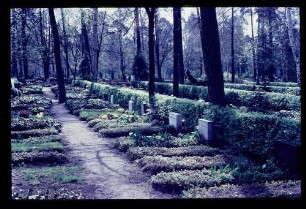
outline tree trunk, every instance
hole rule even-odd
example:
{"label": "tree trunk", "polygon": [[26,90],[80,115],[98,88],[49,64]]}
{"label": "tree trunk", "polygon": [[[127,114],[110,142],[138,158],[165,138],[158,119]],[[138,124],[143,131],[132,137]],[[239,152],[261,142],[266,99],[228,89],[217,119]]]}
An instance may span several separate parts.
{"label": "tree trunk", "polygon": [[234,46],[234,9],[233,6],[231,10],[232,12],[232,17],[231,32],[231,61],[232,73],[231,82],[234,83],[235,83],[235,61]]}
{"label": "tree trunk", "polygon": [[97,81],[98,73],[98,69],[99,51],[99,47],[98,38],[97,27],[98,9],[99,8],[94,8],[93,11],[93,29],[92,40],[93,56],[92,65],[93,77],[93,81]]}
{"label": "tree trunk", "polygon": [[124,81],[125,83],[126,79],[125,72],[124,59],[123,48],[122,44],[123,46],[122,39],[122,32],[120,28],[119,35],[119,46],[120,62],[120,67],[122,74],[122,81]]}
{"label": "tree trunk", "polygon": [[43,66],[44,78],[46,81],[49,77],[49,64],[50,60],[49,55],[49,49],[45,39],[44,28],[44,21],[41,10],[40,8],[40,30],[41,42],[42,52],[41,50],[42,62]]}
{"label": "tree trunk", "polygon": [[155,12],[156,8],[152,7],[151,9],[147,8],[146,9],[147,15],[148,13],[149,25],[149,39],[148,43],[149,49],[149,101],[151,112],[151,116],[150,120],[151,120],[151,125],[155,125],[152,123],[154,120],[156,116],[156,112],[154,94],[154,84],[155,76],[155,72],[154,49],[154,20]]}
{"label": "tree trunk", "polygon": [[207,77],[208,89],[208,97],[210,102],[217,105],[225,105],[226,101],[225,102],[224,83],[222,69],[221,65],[220,44],[219,38],[218,27],[216,17],[216,13],[215,8],[211,7],[201,7],[200,12],[201,12],[202,28],[202,36],[203,40],[202,41],[203,55]]}
{"label": "tree trunk", "polygon": [[274,8],[269,8],[268,15],[268,34],[269,38],[268,49],[268,57],[269,61],[268,68],[268,74],[269,80],[270,82],[274,82],[274,78],[275,70],[273,56],[273,44],[272,27],[273,27],[272,22],[272,9]]}
{"label": "tree trunk", "polygon": [[255,43],[254,38],[253,23],[253,11],[252,7],[250,8],[251,14],[251,24],[252,40],[252,54],[253,58],[252,56],[253,60],[253,78],[254,82],[256,82],[257,76],[256,68],[255,59]]}
{"label": "tree trunk", "polygon": [[64,81],[63,72],[61,63],[60,50],[60,43],[58,31],[54,14],[53,8],[49,8],[50,24],[51,24],[54,41],[54,52],[56,68],[57,79],[59,92],[59,103],[64,103],[66,100],[66,93]]}
{"label": "tree trunk", "polygon": [[160,39],[160,30],[158,26],[158,15],[156,11],[155,18],[155,26],[156,36],[155,34],[156,38],[155,46],[156,62],[157,68],[158,80],[161,81],[162,79],[161,72],[160,57],[159,48],[160,48],[159,46],[160,42],[159,37]]}
{"label": "tree trunk", "polygon": [[82,34],[82,42],[83,50],[84,65],[86,69],[84,73],[86,79],[91,80],[92,78],[92,64],[91,60],[90,48],[88,34],[85,21],[84,18],[84,13],[82,9],[81,16]]}
{"label": "tree trunk", "polygon": [[26,8],[24,8],[22,9],[21,18],[22,32],[21,36],[22,40],[22,58],[23,62],[24,78],[27,79],[29,78],[28,69],[28,63],[27,46],[26,28]]}
{"label": "tree trunk", "polygon": [[179,61],[179,52],[178,54],[179,49],[178,44],[179,46],[179,36],[178,34],[180,25],[179,22],[178,14],[179,12],[179,8],[173,8],[173,20],[174,24],[173,31],[173,47],[173,59],[174,63],[173,72],[173,95],[177,97],[179,96],[179,80],[180,76]]}
{"label": "tree trunk", "polygon": [[178,36],[178,59],[179,65],[179,82],[180,84],[184,84],[185,73],[184,70],[183,50],[182,41],[182,33],[181,16],[181,9],[179,6],[177,14],[178,28],[178,32],[177,30]]}
{"label": "tree trunk", "polygon": [[[200,36],[202,36],[201,20],[200,11],[199,12],[199,7],[195,8],[197,9],[198,22],[198,26],[200,34]],[[200,56],[200,61],[201,65],[200,72],[201,77],[204,72],[204,77],[205,75],[205,70],[203,71],[204,67],[205,68],[204,63],[203,56]],[[201,37],[200,39],[201,43],[201,47],[203,45],[202,40],[203,38]],[[202,51],[203,49],[201,48],[202,53],[203,55],[203,51]]]}
{"label": "tree trunk", "polygon": [[66,78],[68,79],[70,75],[70,69],[71,71],[70,67],[69,62],[68,45],[68,42],[66,33],[65,22],[65,18],[63,13],[63,9],[61,8],[62,23],[63,27],[64,49],[65,55],[66,71]]}
{"label": "tree trunk", "polygon": [[10,26],[14,29],[11,32],[11,76],[15,76],[18,77],[18,69],[17,52],[17,33],[17,26],[16,15],[16,11],[15,9],[11,9],[12,15],[12,26]]}
{"label": "tree trunk", "polygon": [[137,46],[136,55],[139,56],[141,55],[141,40],[139,28],[139,12],[138,7],[135,7],[135,12],[134,10],[135,14],[136,30],[136,40]]}
{"label": "tree trunk", "polygon": [[286,21],[288,29],[289,40],[291,49],[294,56],[294,60],[295,60],[296,67],[297,83],[300,84],[300,50],[298,46],[297,39],[294,34],[294,28],[292,19],[291,14],[291,9],[292,8],[288,7],[286,9],[286,17],[287,21]]}

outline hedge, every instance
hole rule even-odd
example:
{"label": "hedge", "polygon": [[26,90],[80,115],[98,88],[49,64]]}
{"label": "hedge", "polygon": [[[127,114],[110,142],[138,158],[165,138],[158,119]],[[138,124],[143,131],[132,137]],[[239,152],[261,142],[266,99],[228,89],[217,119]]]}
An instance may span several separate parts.
{"label": "hedge", "polygon": [[63,153],[53,152],[54,151],[50,152],[43,151],[39,152],[22,152],[12,153],[12,161],[11,161],[13,165],[18,165],[23,163],[26,164],[39,164],[43,163],[52,164],[62,164],[67,162],[67,158],[66,157]]}
{"label": "hedge", "polygon": [[52,151],[63,152],[63,147],[62,143],[56,142],[49,142],[37,143],[33,144],[33,143],[26,142],[24,143],[13,143],[11,144],[11,148],[12,152],[24,152],[41,151]]}
{"label": "hedge", "polygon": [[133,160],[144,157],[145,156],[152,156],[159,155],[167,157],[176,156],[211,156],[219,153],[219,149],[201,145],[197,146],[193,146],[181,147],[174,148],[156,147],[133,147],[129,149],[128,148],[127,154],[130,159]]}
{"label": "hedge", "polygon": [[170,191],[178,193],[183,190],[189,189],[196,186],[201,187],[209,187],[223,184],[227,183],[231,183],[234,178],[232,169],[228,169],[224,170],[218,169],[214,172],[209,169],[204,169],[202,170],[186,170],[175,172],[162,172],[155,175],[151,177],[151,183],[154,188],[159,190]]}
{"label": "hedge", "polygon": [[169,172],[169,171],[188,170],[192,170],[208,168],[212,166],[218,166],[216,167],[224,166],[227,164],[235,162],[235,158],[231,156],[217,155],[212,157],[208,156],[201,157],[197,156],[187,157],[174,157],[152,156],[146,156],[138,160],[136,160],[137,164],[141,167],[143,171],[146,171],[155,174],[162,171]]}
{"label": "hedge", "polygon": [[[221,143],[232,145],[235,150],[252,154],[264,159],[270,158],[273,152],[273,143],[278,140],[295,142],[300,143],[300,120],[298,120],[255,112],[249,111],[242,107],[238,108],[230,107],[220,107],[209,103],[182,98],[178,98],[165,95],[155,94],[157,112],[159,119],[168,123],[168,116],[169,112],[176,112],[181,113],[184,119],[183,128],[187,131],[193,131],[198,124],[198,119],[203,118],[212,120],[214,123],[214,139]],[[140,102],[144,101],[148,103],[148,93],[144,91],[126,88],[113,87],[109,85],[94,83],[92,86],[90,81],[77,80],[76,84],[82,87],[91,88],[92,92],[100,96],[113,94],[117,103],[126,108],[129,100],[133,100],[136,105],[136,109],[140,109]]]}
{"label": "hedge", "polygon": [[207,188],[202,188],[198,187],[187,190],[182,192],[182,197],[185,198],[273,198],[277,197],[279,198],[284,197],[288,198],[289,197],[301,197],[301,181],[294,181],[288,180],[290,181],[275,181],[263,183],[261,184],[257,183],[246,185],[241,185],[225,184],[220,186],[216,186]]}
{"label": "hedge", "polygon": [[268,92],[280,93],[287,94],[291,94],[296,96],[300,96],[301,95],[300,91],[300,87],[294,87],[276,86],[270,86],[270,85],[263,88],[263,87],[259,85],[245,84],[235,84],[225,83],[224,86],[225,88],[232,89],[245,90],[249,91],[262,90]]}
{"label": "hedge", "polygon": [[23,131],[11,131],[11,138],[16,138],[18,139],[23,138],[36,137],[50,135],[58,134],[59,132],[59,131],[53,128],[49,129],[35,129]]}
{"label": "hedge", "polygon": [[17,139],[18,138],[13,138],[11,139],[11,143],[31,143],[33,144],[38,143],[55,142],[60,142],[61,140],[60,136],[58,135],[49,135],[45,136],[39,137],[21,138]]}
{"label": "hedge", "polygon": [[[297,96],[290,94],[284,90],[279,90],[280,93],[250,91],[251,86],[250,89],[246,88],[246,90],[229,89],[225,89],[225,94],[227,102],[234,105],[239,106],[243,106],[255,108],[275,111],[284,110],[300,110],[301,106],[300,96]],[[208,92],[207,87],[200,86],[186,85],[179,85],[180,98],[197,99],[202,99],[206,101],[208,100]],[[172,84],[166,83],[155,82],[155,92],[162,94],[171,95],[173,94],[173,88]],[[140,82],[138,87],[148,90],[148,82]],[[224,84],[231,86],[240,85],[244,85],[242,84]],[[276,87],[272,87],[270,88],[280,89]],[[294,91],[299,91],[295,89]],[[292,90],[287,90],[290,92]]]}
{"label": "hedge", "polygon": [[102,137],[108,137],[112,138],[115,137],[128,136],[130,132],[137,131],[144,135],[150,135],[158,133],[165,130],[164,129],[164,128],[156,126],[152,126],[148,125],[147,126],[133,127],[123,127],[117,128],[101,129],[99,132],[99,136]]}

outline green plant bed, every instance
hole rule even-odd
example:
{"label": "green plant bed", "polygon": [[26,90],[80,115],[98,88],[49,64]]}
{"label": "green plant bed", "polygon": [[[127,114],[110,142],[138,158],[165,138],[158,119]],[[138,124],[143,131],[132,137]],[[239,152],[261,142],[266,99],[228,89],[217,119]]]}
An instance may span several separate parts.
{"label": "green plant bed", "polygon": [[301,181],[271,181],[273,182],[260,183],[262,184],[256,183],[252,184],[240,185],[227,184],[206,188],[202,188],[198,187],[187,190],[182,192],[182,197],[185,198],[273,198],[284,198],[301,197]]}
{"label": "green plant bed", "polygon": [[197,156],[187,157],[174,157],[152,156],[146,156],[140,159],[136,160],[137,164],[143,169],[141,170],[154,174],[163,171],[167,172],[171,171],[188,170],[192,170],[208,168],[212,166],[221,167],[219,166],[224,166],[228,164],[233,164],[236,158],[232,156],[216,155],[212,157],[207,156],[201,157]]}
{"label": "green plant bed", "polygon": [[35,129],[23,131],[11,131],[11,138],[15,138],[19,139],[22,138],[37,137],[49,135],[54,135],[59,133],[59,131],[53,128],[49,129]]}
{"label": "green plant bed", "polygon": [[26,181],[35,182],[39,182],[50,181],[62,183],[82,183],[84,182],[84,178],[80,177],[79,173],[80,171],[79,167],[74,166],[70,166],[63,165],[59,166],[44,167],[24,168],[16,168],[19,173],[23,174],[22,178]]}
{"label": "green plant bed", "polygon": [[[159,135],[154,135],[152,136],[147,136],[149,141],[156,146],[165,147],[182,147],[199,145],[199,143],[197,139],[193,138],[178,138],[171,136],[172,139],[166,141],[166,138],[162,143],[161,140],[161,136]],[[126,152],[129,148],[137,146],[135,140],[130,137],[121,137],[116,140],[115,147],[121,151]]]}
{"label": "green plant bed", "polygon": [[39,143],[58,142],[62,141],[61,140],[60,136],[58,135],[46,135],[48,136],[37,137],[21,138],[13,138],[11,139],[11,143],[30,143],[34,144]]}
{"label": "green plant bed", "polygon": [[183,190],[189,189],[196,186],[199,187],[210,187],[227,183],[231,183],[234,178],[233,175],[233,170],[230,168],[222,169],[221,168],[214,171],[208,169],[196,170],[188,170],[173,172],[162,172],[155,175],[151,177],[151,183],[154,188],[160,190],[170,192],[179,193]]}
{"label": "green plant bed", "polygon": [[14,152],[25,152],[42,151],[49,151],[64,152],[62,143],[58,142],[52,142],[34,143],[25,142],[23,143],[12,143],[11,146],[11,151]]}
{"label": "green plant bed", "polygon": [[130,148],[127,152],[129,159],[133,160],[144,157],[145,156],[152,156],[159,155],[167,157],[176,156],[211,156],[215,155],[219,153],[219,149],[201,145],[200,146],[196,146],[180,147],[175,148],[155,147],[134,147]]}
{"label": "green plant bed", "polygon": [[137,127],[129,127],[123,128],[125,127],[120,128],[116,128],[102,129],[99,131],[99,136],[102,137],[108,137],[112,138],[115,137],[128,136],[130,132],[135,131],[139,131],[141,134],[146,135],[150,135],[158,133],[165,130],[164,128],[156,126],[152,126],[148,125],[147,126]]}
{"label": "green plant bed", "polygon": [[34,117],[30,118],[16,117],[18,118],[11,118],[11,130],[14,131],[21,131],[33,129],[42,129],[50,127],[53,127],[57,129],[58,131],[61,127],[61,124],[56,120],[52,118],[49,117],[37,118]]}
{"label": "green plant bed", "polygon": [[66,157],[63,153],[55,152],[51,151],[51,152],[42,151],[40,152],[22,152],[12,153],[11,163],[15,166],[15,165],[30,164],[63,164],[67,162],[67,158]]}
{"label": "green plant bed", "polygon": [[[121,122],[116,121],[103,120],[105,121],[97,123],[94,127],[93,126],[94,131],[99,131],[99,133],[101,129],[102,133],[105,129],[119,129],[121,130],[123,128],[131,129],[135,129],[143,127],[147,127],[150,126],[146,123],[130,123],[126,124]],[[126,135],[125,133],[124,135]]]}
{"label": "green plant bed", "polygon": [[82,120],[86,120],[88,122],[95,119],[101,119],[100,117],[104,115],[108,118],[112,119],[113,117],[114,119],[120,117],[118,116],[119,112],[115,109],[111,109],[105,108],[107,109],[84,109],[79,112],[79,119]]}

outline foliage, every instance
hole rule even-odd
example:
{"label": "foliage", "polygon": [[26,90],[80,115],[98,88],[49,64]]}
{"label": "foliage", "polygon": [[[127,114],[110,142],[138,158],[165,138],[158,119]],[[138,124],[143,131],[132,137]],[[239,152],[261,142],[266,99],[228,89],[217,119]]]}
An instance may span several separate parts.
{"label": "foliage", "polygon": [[261,183],[246,184],[242,185],[226,184],[221,185],[207,188],[196,187],[182,192],[182,197],[185,198],[264,198],[287,197],[285,198],[292,197],[300,197],[301,193],[300,189],[295,188],[301,188],[301,181],[294,181],[288,180],[290,181],[276,181]]}
{"label": "foliage", "polygon": [[48,136],[36,137],[31,137],[24,139],[26,138],[13,138],[11,139],[11,143],[33,143],[31,144],[41,143],[56,142],[60,142],[61,140],[61,139],[59,135],[46,135]]}
{"label": "foliage", "polygon": [[11,144],[11,148],[12,152],[24,152],[43,151],[52,151],[63,152],[63,146],[61,143],[57,142],[48,142],[36,143],[34,144],[30,142],[25,142],[21,143],[13,143]]}
{"label": "foliage", "polygon": [[163,128],[155,126],[151,127],[153,126],[147,125],[149,126],[133,127],[125,127],[119,128],[101,129],[99,132],[99,136],[102,137],[111,137],[111,138],[115,137],[128,136],[130,132],[135,131],[139,131],[141,134],[146,135],[151,135],[159,132],[163,130]]}
{"label": "foliage", "polygon": [[34,129],[41,129],[53,127],[58,130],[60,129],[61,125],[58,121],[52,118],[48,117],[34,118],[19,117],[15,118],[12,118],[11,121],[11,130],[14,131],[20,131]]}
{"label": "foliage", "polygon": [[141,158],[145,156],[160,155],[167,157],[174,156],[210,156],[218,153],[219,149],[206,146],[189,146],[185,147],[168,148],[164,147],[133,147],[128,150],[127,154],[129,158],[133,160],[139,158]]}
{"label": "foliage", "polygon": [[39,129],[34,129],[22,131],[11,131],[11,138],[23,138],[36,137],[50,135],[58,134],[59,132],[59,131],[52,127],[53,128]]}
{"label": "foliage", "polygon": [[12,153],[12,158],[11,162],[13,165],[28,164],[39,164],[43,163],[52,164],[62,164],[67,162],[67,159],[65,155],[61,153],[51,151],[51,152],[42,151],[40,152],[22,152]]}

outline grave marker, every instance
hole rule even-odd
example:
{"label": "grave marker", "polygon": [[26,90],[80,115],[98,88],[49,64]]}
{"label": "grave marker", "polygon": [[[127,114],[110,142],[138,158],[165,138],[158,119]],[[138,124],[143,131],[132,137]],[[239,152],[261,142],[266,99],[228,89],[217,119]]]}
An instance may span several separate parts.
{"label": "grave marker", "polygon": [[110,103],[113,104],[114,104],[114,95],[111,95],[110,98]]}
{"label": "grave marker", "polygon": [[213,122],[209,120],[203,119],[199,119],[198,122],[198,130],[201,137],[203,137],[206,141],[211,142],[212,142],[213,138]]}
{"label": "grave marker", "polygon": [[182,115],[174,112],[170,112],[169,115],[169,125],[175,126],[174,127],[178,133],[179,132],[180,132],[182,128]]}
{"label": "grave marker", "polygon": [[134,102],[133,101],[129,101],[128,105],[129,107],[129,111],[132,111],[130,112],[134,111]]}
{"label": "grave marker", "polygon": [[145,114],[146,105],[146,102],[143,102],[142,100],[141,105],[141,113],[140,111],[141,115],[143,115]]}

